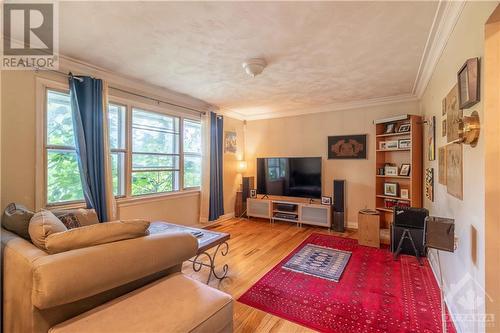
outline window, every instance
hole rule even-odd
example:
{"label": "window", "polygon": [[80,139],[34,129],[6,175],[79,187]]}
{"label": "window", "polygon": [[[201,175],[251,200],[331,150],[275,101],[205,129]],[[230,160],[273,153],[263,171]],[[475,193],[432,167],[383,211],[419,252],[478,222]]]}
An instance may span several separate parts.
{"label": "window", "polygon": [[268,160],[268,174],[269,180],[277,180],[286,176],[286,167],[287,159],[279,158],[271,158],[269,159]]}
{"label": "window", "polygon": [[[198,188],[201,183],[201,125],[199,121],[162,113],[162,110],[146,110],[117,98],[108,104],[108,128],[113,190],[114,197],[126,197],[173,192]],[[67,89],[63,85],[44,86],[42,94],[45,98],[45,110],[43,114],[44,136],[39,138],[43,141],[43,159],[36,163],[43,163],[44,169],[40,168],[40,177],[44,181],[39,184],[45,188],[44,198],[37,199],[38,207],[83,203],[84,198],[76,149],[70,98]]]}
{"label": "window", "polygon": [[175,191],[179,190],[180,158],[180,145],[179,118],[175,117],[133,108],[132,113],[132,158],[131,191],[132,195],[138,195],[167,192]]}
{"label": "window", "polygon": [[46,171],[46,204],[53,204],[80,201],[84,199],[77,158],[69,94],[66,92],[61,92],[53,90],[47,90],[46,101],[45,145]]}
{"label": "window", "polygon": [[191,120],[185,119],[183,123],[183,141],[184,181],[184,188],[188,188],[199,187],[201,184],[201,148],[202,150],[201,141],[201,123]]}
{"label": "window", "polygon": [[113,191],[114,196],[123,196],[126,194],[125,189],[125,183],[126,139],[126,107],[121,105],[111,103],[108,106],[109,128],[110,144],[112,171]]}

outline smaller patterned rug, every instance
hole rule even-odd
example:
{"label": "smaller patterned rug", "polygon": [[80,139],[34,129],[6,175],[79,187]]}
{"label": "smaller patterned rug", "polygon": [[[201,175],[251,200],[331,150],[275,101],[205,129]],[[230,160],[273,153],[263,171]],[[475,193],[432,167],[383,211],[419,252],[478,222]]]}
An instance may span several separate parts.
{"label": "smaller patterned rug", "polygon": [[348,262],[351,255],[351,252],[339,250],[312,244],[307,244],[289,259],[282,267],[288,270],[313,276],[332,281],[338,282]]}

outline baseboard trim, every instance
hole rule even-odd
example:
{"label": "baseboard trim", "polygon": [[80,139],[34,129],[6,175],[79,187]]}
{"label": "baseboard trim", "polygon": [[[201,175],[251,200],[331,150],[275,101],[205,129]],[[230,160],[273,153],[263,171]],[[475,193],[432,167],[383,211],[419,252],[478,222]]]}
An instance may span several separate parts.
{"label": "baseboard trim", "polygon": [[226,221],[235,217],[235,213],[233,212],[229,213],[228,213],[221,216],[216,220],[214,221],[208,221],[208,218],[200,218],[200,223],[202,224],[203,228],[215,226],[222,222]]}
{"label": "baseboard trim", "polygon": [[[429,249],[427,256],[428,261],[431,268],[431,270],[435,278],[440,289],[442,289],[442,286],[440,284],[440,279],[437,270],[437,269],[439,269],[434,266],[437,265],[436,260],[437,262],[436,256],[437,254],[433,251]],[[449,304],[446,297],[445,290],[443,294],[444,294],[444,302],[448,310],[448,312],[452,320],[455,327],[457,333],[461,333],[463,332],[462,328],[458,325],[458,322],[456,316],[454,315],[454,311],[452,311],[453,307]],[[444,280],[443,283],[445,283]]]}
{"label": "baseboard trim", "polygon": [[356,220],[356,222],[352,221],[348,221],[346,224],[346,228],[350,229],[354,229],[357,230],[358,228],[358,224]]}

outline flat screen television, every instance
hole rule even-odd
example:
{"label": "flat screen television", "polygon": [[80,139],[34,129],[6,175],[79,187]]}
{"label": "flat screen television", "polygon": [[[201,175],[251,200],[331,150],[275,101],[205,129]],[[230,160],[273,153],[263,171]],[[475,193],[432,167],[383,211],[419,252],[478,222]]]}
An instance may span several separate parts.
{"label": "flat screen television", "polygon": [[312,198],[321,198],[322,161],[321,157],[295,157],[291,158],[257,158],[257,194]]}

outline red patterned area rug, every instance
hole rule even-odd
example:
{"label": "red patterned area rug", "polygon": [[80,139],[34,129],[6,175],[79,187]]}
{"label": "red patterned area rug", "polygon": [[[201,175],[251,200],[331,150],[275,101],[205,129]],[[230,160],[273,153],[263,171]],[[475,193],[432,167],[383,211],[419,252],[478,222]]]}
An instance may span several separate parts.
{"label": "red patterned area rug", "polygon": [[[398,261],[394,261],[390,252],[386,249],[378,249],[358,245],[356,240],[314,233],[240,297],[238,301],[261,310],[302,325],[323,332],[442,332],[440,293],[437,283],[426,258],[423,266],[419,266],[415,257],[402,255]],[[339,281],[335,282],[282,268],[285,263],[307,243],[352,252],[351,257]],[[451,320],[447,319],[448,332],[456,332]]]}

